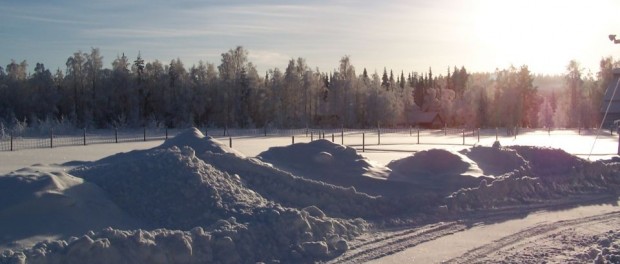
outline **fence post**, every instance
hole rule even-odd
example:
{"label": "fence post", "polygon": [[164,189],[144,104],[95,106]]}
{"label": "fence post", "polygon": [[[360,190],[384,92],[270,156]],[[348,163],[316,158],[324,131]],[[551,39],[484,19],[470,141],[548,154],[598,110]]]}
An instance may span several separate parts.
{"label": "fence post", "polygon": [[478,134],[477,132],[478,142],[480,142],[480,128],[478,128]]}
{"label": "fence post", "polygon": [[144,125],[143,130],[143,141],[146,141],[146,128]]}
{"label": "fence post", "polygon": [[513,131],[514,135],[514,139],[518,138],[517,137],[517,128],[516,125]]}
{"label": "fence post", "polygon": [[116,126],[115,129],[115,143],[118,143],[118,132]]}
{"label": "fence post", "polygon": [[312,131],[310,132],[311,142],[313,141],[313,132]]}
{"label": "fence post", "polygon": [[381,135],[381,131],[379,127],[378,129],[378,145],[382,144],[381,143],[380,139]]}
{"label": "fence post", "polygon": [[496,141],[498,141],[498,129],[496,126]]}
{"label": "fence post", "polygon": [[334,137],[335,139],[334,134],[335,133],[332,133],[332,142],[333,144],[335,142]]}
{"label": "fence post", "polygon": [[53,148],[53,129],[54,128],[50,129],[50,148]]}
{"label": "fence post", "polygon": [[412,136],[412,127],[410,124],[410,130],[409,128],[410,136]]}
{"label": "fence post", "polygon": [[13,151],[13,133],[11,130],[10,137],[10,151]]}
{"label": "fence post", "polygon": [[229,147],[232,148],[232,137],[229,137]]}
{"label": "fence post", "polygon": [[291,137],[292,140],[292,144],[295,144],[295,139],[293,134]]}
{"label": "fence post", "polygon": [[417,127],[417,144],[420,144],[420,129],[421,128]]}
{"label": "fence post", "polygon": [[365,133],[362,133],[362,152],[365,152]]}
{"label": "fence post", "polygon": [[267,134],[267,127],[265,124],[264,129],[264,135],[266,138]]}
{"label": "fence post", "polygon": [[85,147],[86,143],[86,130],[87,129],[83,128],[83,144]]}
{"label": "fence post", "polygon": [[462,130],[463,145],[465,145],[465,129]]}
{"label": "fence post", "polygon": [[[168,129],[169,128],[165,127],[165,138],[167,141],[168,137]],[[206,129],[205,132],[206,134]]]}
{"label": "fence post", "polygon": [[208,129],[209,128],[205,127],[205,137],[208,136]]}
{"label": "fence post", "polygon": [[344,128],[342,128],[341,133],[341,145],[344,145]]}

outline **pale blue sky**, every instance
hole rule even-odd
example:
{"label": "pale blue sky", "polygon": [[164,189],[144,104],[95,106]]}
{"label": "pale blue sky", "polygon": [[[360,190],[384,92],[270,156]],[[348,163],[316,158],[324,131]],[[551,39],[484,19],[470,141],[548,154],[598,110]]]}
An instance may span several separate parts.
{"label": "pale blue sky", "polygon": [[251,60],[261,72],[276,67],[284,70],[290,58],[303,57],[311,67],[327,72],[337,68],[339,59],[344,55],[349,55],[359,74],[365,66],[370,72],[387,69],[426,72],[430,66],[437,74],[445,74],[446,68],[463,65],[470,71],[489,71],[510,66],[528,65],[533,72],[550,73],[563,73],[570,59],[577,59],[583,67],[596,72],[601,57],[613,55],[620,59],[620,45],[613,45],[606,37],[612,33],[620,35],[620,1],[605,0],[581,1],[486,0],[456,1],[443,0],[435,1],[349,1],[160,1],[133,0],[89,1],[8,1],[0,1],[0,66],[5,67],[11,59],[28,61],[30,71],[38,61],[55,70],[58,66],[63,70],[67,58],[78,50],[89,52],[91,47],[99,47],[104,57],[104,67],[109,68],[114,58],[124,52],[132,61],[140,51],[146,62],[158,59],[164,63],[179,57],[187,68],[201,60],[219,64],[221,53],[240,45],[249,50]]}

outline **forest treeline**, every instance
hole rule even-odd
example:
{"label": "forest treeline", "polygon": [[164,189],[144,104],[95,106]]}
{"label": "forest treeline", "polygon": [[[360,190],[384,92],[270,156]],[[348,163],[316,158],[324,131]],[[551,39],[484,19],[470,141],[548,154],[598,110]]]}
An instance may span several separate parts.
{"label": "forest treeline", "polygon": [[438,112],[449,127],[596,127],[601,119],[599,111],[604,92],[612,77],[612,68],[619,65],[611,58],[602,58],[598,73],[585,73],[576,61],[570,61],[563,76],[534,75],[526,66],[499,69],[490,73],[470,73],[463,67],[448,68],[444,73],[436,74],[430,69],[425,73],[394,71],[384,68],[382,72],[356,71],[349,56],[341,57],[337,68],[329,72],[323,72],[306,64],[303,58],[291,59],[284,70],[276,68],[261,74],[248,58],[248,51],[241,46],[222,53],[219,65],[201,62],[187,69],[179,58],[165,64],[159,61],[145,62],[139,53],[133,60],[123,54],[114,59],[110,68],[105,68],[99,49],[93,47],[89,53],[79,51],[68,57],[65,69],[50,70],[38,62],[30,73],[28,63],[12,61],[4,68],[0,67],[0,129],[10,129],[15,126],[66,125],[83,128],[138,127],[176,127],[199,126],[251,128],[256,127],[344,127],[359,128],[381,126],[411,126],[415,116],[423,112]]}

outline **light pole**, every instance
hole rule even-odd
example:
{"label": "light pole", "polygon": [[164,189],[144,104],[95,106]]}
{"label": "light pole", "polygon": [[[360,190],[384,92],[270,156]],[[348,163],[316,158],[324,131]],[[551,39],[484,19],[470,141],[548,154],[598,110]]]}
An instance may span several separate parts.
{"label": "light pole", "polygon": [[[620,120],[615,120],[614,123],[616,126],[619,137],[618,146],[618,150],[617,154],[620,155]],[[610,41],[611,41],[615,44],[620,44],[620,40],[616,39],[616,35],[614,34],[610,34],[608,37]],[[614,97],[617,88],[617,84],[616,86],[613,93],[612,98],[610,98],[610,104],[614,99],[613,95]]]}

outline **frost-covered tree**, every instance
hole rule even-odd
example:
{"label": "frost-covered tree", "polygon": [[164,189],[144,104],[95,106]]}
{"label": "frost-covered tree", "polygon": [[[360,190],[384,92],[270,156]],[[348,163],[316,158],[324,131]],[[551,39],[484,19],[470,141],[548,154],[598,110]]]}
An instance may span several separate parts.
{"label": "frost-covered tree", "polygon": [[579,110],[580,98],[579,93],[581,88],[582,82],[581,75],[582,75],[580,67],[577,61],[571,60],[567,66],[566,80],[568,88],[570,101],[569,106],[570,110],[567,117],[569,127],[577,127],[579,124]]}
{"label": "frost-covered tree", "polygon": [[86,79],[85,67],[86,55],[79,51],[68,58],[66,62],[66,77],[73,92],[72,96],[73,106],[71,117],[78,126],[85,126],[85,99],[84,90]]}

